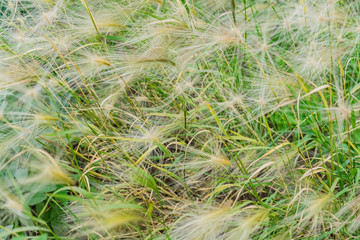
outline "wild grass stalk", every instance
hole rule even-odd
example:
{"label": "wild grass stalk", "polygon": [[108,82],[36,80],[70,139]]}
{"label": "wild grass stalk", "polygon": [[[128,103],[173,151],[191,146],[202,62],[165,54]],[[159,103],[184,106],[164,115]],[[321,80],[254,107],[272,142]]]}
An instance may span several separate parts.
{"label": "wild grass stalk", "polygon": [[360,1],[316,0],[312,1],[272,0],[249,1],[241,0],[192,1],[188,0],[145,0],[137,1],[119,0],[3,0],[0,4],[0,237],[6,239],[304,239],[355,239],[359,232],[359,148],[360,74],[359,47],[360,33]]}

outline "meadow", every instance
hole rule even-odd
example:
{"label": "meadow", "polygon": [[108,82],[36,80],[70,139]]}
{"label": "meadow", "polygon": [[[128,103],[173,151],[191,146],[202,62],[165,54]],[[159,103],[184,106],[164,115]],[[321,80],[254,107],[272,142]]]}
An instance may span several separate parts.
{"label": "meadow", "polygon": [[0,239],[94,239],[194,240],[339,239],[360,239],[360,75],[360,0],[39,0],[1,0],[0,5]]}

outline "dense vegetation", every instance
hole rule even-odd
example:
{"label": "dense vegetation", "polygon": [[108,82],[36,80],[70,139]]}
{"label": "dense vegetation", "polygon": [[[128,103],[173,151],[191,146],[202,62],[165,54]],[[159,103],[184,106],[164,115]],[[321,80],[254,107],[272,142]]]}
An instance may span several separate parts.
{"label": "dense vegetation", "polygon": [[360,234],[360,115],[360,0],[138,0],[1,0],[0,7],[0,239],[173,239],[186,240],[301,239],[353,239]]}

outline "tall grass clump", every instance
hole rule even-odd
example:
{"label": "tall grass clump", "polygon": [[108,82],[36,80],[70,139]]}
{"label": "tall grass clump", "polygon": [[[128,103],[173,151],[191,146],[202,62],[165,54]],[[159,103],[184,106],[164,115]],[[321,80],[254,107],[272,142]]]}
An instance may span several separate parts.
{"label": "tall grass clump", "polygon": [[0,239],[176,239],[180,240],[311,239],[356,239],[360,234],[360,74],[360,0],[197,0],[1,0],[0,8]]}

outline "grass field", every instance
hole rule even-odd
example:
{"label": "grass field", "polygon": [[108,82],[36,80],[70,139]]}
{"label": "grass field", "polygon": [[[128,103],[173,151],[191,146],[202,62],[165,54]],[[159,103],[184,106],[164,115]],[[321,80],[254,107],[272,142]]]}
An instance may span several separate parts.
{"label": "grass field", "polygon": [[360,231],[360,0],[81,0],[1,0],[0,6],[0,239],[146,239],[163,240],[357,239]]}

